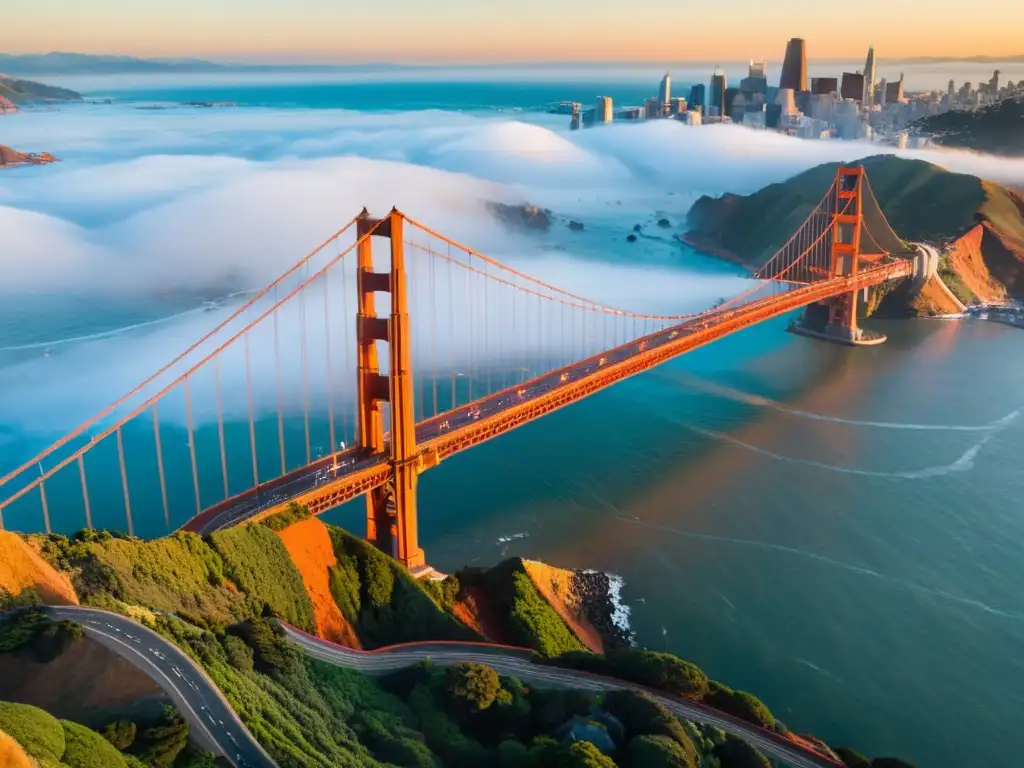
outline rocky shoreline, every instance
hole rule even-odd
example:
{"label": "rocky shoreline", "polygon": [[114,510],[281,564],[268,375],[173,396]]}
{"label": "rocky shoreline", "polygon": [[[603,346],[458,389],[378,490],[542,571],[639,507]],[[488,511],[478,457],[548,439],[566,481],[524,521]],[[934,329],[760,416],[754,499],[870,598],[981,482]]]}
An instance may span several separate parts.
{"label": "rocky shoreline", "polygon": [[574,570],[571,584],[584,616],[599,634],[606,650],[633,646],[633,634],[624,618],[628,613],[616,600],[620,584],[616,585],[609,574],[597,571]]}

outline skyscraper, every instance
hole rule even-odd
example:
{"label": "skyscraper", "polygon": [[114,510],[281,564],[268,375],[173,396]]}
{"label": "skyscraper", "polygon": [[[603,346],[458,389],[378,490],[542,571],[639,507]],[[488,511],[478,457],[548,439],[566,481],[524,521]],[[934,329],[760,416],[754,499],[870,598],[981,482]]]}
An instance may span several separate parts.
{"label": "skyscraper", "polygon": [[709,114],[713,115],[724,116],[727,114],[725,100],[727,85],[726,75],[716,66],[711,78],[710,89]]}
{"label": "skyscraper", "polygon": [[795,91],[807,91],[807,78],[806,45],[804,39],[794,38],[788,41],[780,79],[780,89],[791,89]]}
{"label": "skyscraper", "polygon": [[956,90],[955,87],[955,83],[953,79],[950,79],[948,85],[948,90],[947,94],[950,100],[954,98]]}
{"label": "skyscraper", "polygon": [[612,122],[613,114],[613,106],[611,97],[603,96],[598,96],[595,117],[595,122],[600,123],[608,123]]}
{"label": "skyscraper", "polygon": [[904,83],[904,77],[902,72],[899,81],[887,83],[886,90],[886,103],[898,103],[904,100],[904,93],[903,89]]}
{"label": "skyscraper", "polygon": [[750,59],[748,78],[767,78],[766,65],[764,61],[757,61]]}
{"label": "skyscraper", "polygon": [[841,99],[851,99],[857,101],[862,101],[866,88],[866,76],[859,73],[855,73],[843,72],[840,90]]}
{"label": "skyscraper", "polygon": [[873,47],[869,47],[864,70],[864,78],[863,91],[861,99],[864,106],[870,108],[873,104],[876,78],[875,59]]}
{"label": "skyscraper", "polygon": [[660,83],[658,101],[663,105],[668,105],[671,100],[671,79],[670,74],[666,72]]}
{"label": "skyscraper", "polygon": [[1000,70],[995,70],[989,84],[989,88],[990,94],[994,97],[998,96],[999,88]]}
{"label": "skyscraper", "polygon": [[690,94],[688,102],[690,109],[699,110],[703,110],[706,105],[706,90],[703,84],[692,85],[690,90]]}

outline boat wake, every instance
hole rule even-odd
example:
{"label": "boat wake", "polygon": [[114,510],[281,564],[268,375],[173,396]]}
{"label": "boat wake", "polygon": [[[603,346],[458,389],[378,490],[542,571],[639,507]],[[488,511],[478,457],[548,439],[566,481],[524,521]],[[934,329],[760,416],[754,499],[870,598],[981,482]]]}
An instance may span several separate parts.
{"label": "boat wake", "polygon": [[677,376],[655,373],[660,377],[691,388],[753,406],[770,408],[779,412],[802,418],[854,426],[884,429],[925,431],[955,431],[978,432],[1001,429],[1015,420],[1020,415],[1020,410],[1015,410],[995,421],[981,425],[929,424],[860,420],[831,416],[792,408],[772,399],[687,375]]}
{"label": "boat wake", "polygon": [[[614,519],[633,525],[647,528],[660,532],[698,540],[730,544],[749,547],[796,556],[860,575],[869,577],[922,594],[926,594],[947,601],[980,610],[993,615],[1016,621],[1024,621],[1024,614],[992,606],[973,598],[930,587],[887,575],[866,567],[839,560],[807,550],[769,542],[721,536],[675,528],[645,521],[635,517],[618,516]],[[668,564],[662,559],[663,564]]]}

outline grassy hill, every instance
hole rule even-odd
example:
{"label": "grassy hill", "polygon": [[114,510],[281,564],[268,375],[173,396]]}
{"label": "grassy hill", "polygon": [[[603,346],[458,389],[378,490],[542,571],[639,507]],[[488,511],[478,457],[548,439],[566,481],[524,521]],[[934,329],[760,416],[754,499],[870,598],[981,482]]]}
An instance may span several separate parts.
{"label": "grassy hill", "polygon": [[[1024,294],[1024,199],[1017,192],[970,175],[953,173],[923,161],[882,155],[866,158],[860,163],[866,170],[871,187],[892,229],[906,242],[923,241],[940,244],[953,256],[948,271],[962,274],[974,294],[1003,290],[1015,295]],[[755,268],[764,264],[808,216],[831,184],[838,164],[832,163],[818,166],[778,184],[772,184],[749,196],[725,195],[719,198],[703,197],[695,203],[688,216],[688,240],[713,252],[724,251]],[[980,226],[985,233],[974,257],[954,258],[959,241]]]}
{"label": "grassy hill", "polygon": [[0,96],[4,97],[16,105],[21,104],[81,100],[82,96],[77,92],[67,89],[48,85],[35,81],[14,78],[0,73]]}
{"label": "grassy hill", "polygon": [[1011,98],[974,110],[956,110],[923,118],[915,122],[915,127],[941,145],[1003,155],[1019,156],[1024,154],[1024,97]]}
{"label": "grassy hill", "polygon": [[[423,665],[378,680],[311,659],[290,644],[272,617],[279,617],[310,632],[321,633],[328,599],[364,649],[412,640],[480,640],[485,625],[508,641],[534,649],[550,663],[607,674],[696,699],[785,735],[788,731],[755,696],[709,680],[696,666],[671,656],[617,646],[602,657],[589,652],[581,638],[585,616],[548,602],[531,573],[539,565],[514,558],[489,569],[468,569],[441,582],[413,579],[397,562],[360,539],[294,508],[262,522],[202,537],[184,532],[150,542],[107,532],[82,531],[74,536],[8,536],[0,541],[0,563],[9,551],[34,550],[55,573],[41,573],[37,561],[7,576],[0,607],[25,606],[15,620],[0,623],[0,653],[21,654],[37,663],[52,663],[84,642],[79,624],[50,621],[29,606],[40,586],[71,583],[75,594],[60,597],[131,616],[166,637],[201,665],[254,735],[283,768],[490,766],[590,766],[597,768],[643,765],[732,768],[769,765],[754,749],[716,729],[680,721],[647,697],[529,689],[481,664],[468,664],[445,670]],[[185,752],[180,718],[169,712],[160,724],[110,722],[102,731],[114,752],[103,746],[104,765],[161,768],[209,765],[205,763],[156,762],[152,757],[162,751],[144,739],[171,738]],[[85,744],[97,734],[33,712],[24,728],[0,711],[0,726],[43,765],[91,768],[92,763],[69,759],[72,745]],[[576,743],[566,735],[578,730],[595,740]]]}

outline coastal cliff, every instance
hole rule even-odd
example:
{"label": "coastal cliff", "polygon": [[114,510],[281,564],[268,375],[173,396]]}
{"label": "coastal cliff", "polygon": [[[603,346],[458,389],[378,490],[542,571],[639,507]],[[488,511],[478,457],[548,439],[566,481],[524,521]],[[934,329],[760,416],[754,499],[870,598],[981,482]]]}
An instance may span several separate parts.
{"label": "coastal cliff", "polygon": [[0,168],[13,167],[24,165],[41,165],[56,162],[57,158],[48,153],[23,153],[16,151],[9,147],[0,145]]}
{"label": "coastal cliff", "polygon": [[[939,248],[941,255],[937,278],[964,304],[1024,296],[1024,199],[1019,193],[975,176],[952,173],[926,162],[885,155],[866,158],[862,163],[878,201],[893,229],[907,242],[928,242]],[[717,198],[701,197],[693,206],[687,219],[689,230],[682,239],[706,253],[756,268],[764,264],[815,207],[834,176],[837,164],[825,164],[746,196],[727,194]],[[880,292],[868,304],[868,311],[893,316],[940,314],[957,311],[943,289],[929,280],[912,292],[907,286]]]}
{"label": "coastal cliff", "polygon": [[15,78],[0,73],[0,96],[13,105],[34,104],[68,101],[80,101],[83,97],[77,92],[67,89],[49,85],[35,81]]}

